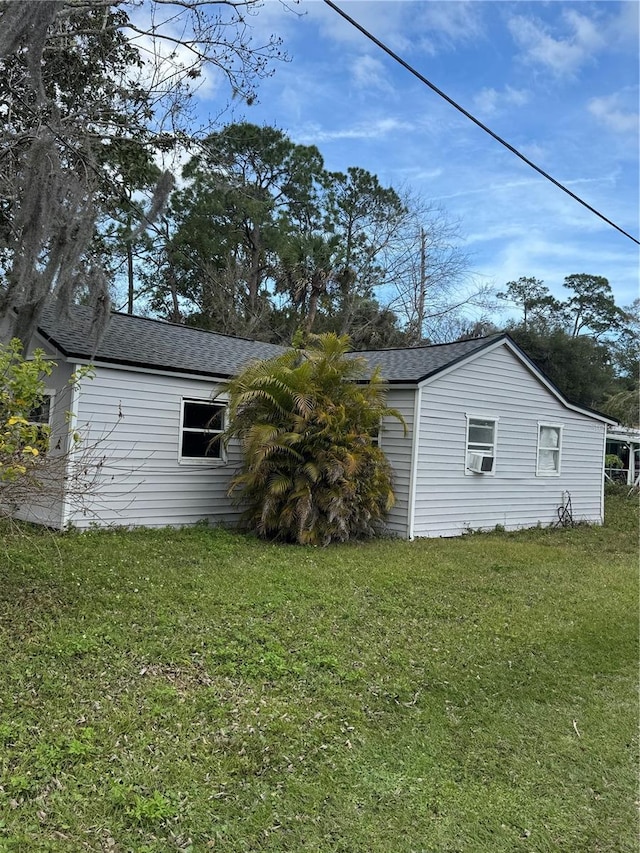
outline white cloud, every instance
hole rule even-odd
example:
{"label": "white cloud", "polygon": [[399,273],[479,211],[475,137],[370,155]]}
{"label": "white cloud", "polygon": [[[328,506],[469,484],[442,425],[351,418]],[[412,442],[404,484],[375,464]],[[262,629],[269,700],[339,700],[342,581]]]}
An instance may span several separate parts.
{"label": "white cloud", "polygon": [[591,99],[588,104],[588,110],[598,121],[610,130],[616,133],[637,133],[639,126],[639,116],[637,108],[637,90],[633,102],[636,108],[634,112],[631,104],[630,89],[626,89],[607,96],[596,97]]}
{"label": "white cloud", "polygon": [[637,52],[638,41],[640,34],[640,4],[635,0],[628,0],[620,3],[618,16],[612,19],[609,36],[610,43],[620,46],[630,46],[633,51]]}
{"label": "white cloud", "polygon": [[427,182],[441,177],[444,173],[444,169],[440,167],[434,168],[422,168],[419,166],[412,166],[395,170],[402,180],[402,184],[406,184],[409,186],[418,182]]}
{"label": "white cloud", "polygon": [[492,115],[505,109],[511,107],[519,107],[525,105],[529,99],[529,93],[525,90],[519,89],[515,89],[507,84],[501,92],[491,87],[482,89],[474,98],[474,104],[479,111],[488,115]]}
{"label": "white cloud", "polygon": [[457,2],[450,2],[439,0],[432,0],[419,6],[420,13],[413,27],[418,36],[420,51],[432,54],[451,49],[460,44],[483,37],[484,29],[481,17],[481,4],[468,0],[457,0]]}
{"label": "white cloud", "polygon": [[539,20],[521,15],[515,15],[509,19],[508,24],[510,32],[517,43],[524,52],[523,57],[528,63],[545,67],[557,76],[573,75],[583,65],[593,60],[595,54],[606,46],[607,42],[602,30],[595,21],[572,9],[563,12],[564,34],[555,37],[550,31],[548,27]]}
{"label": "white cloud", "polygon": [[[400,2],[396,0],[351,0],[342,3],[343,11],[400,55],[408,56],[412,54],[431,55],[451,49],[461,43],[480,37],[484,30],[481,22],[482,4],[469,0],[430,0],[426,2]],[[364,35],[324,3],[305,0],[298,8],[313,21],[317,21],[324,35],[341,44],[362,45]]]}
{"label": "white cloud", "polygon": [[394,91],[387,80],[388,70],[383,62],[369,55],[362,55],[353,59],[350,63],[350,68],[353,80],[356,86],[363,89],[379,89],[385,91]]}
{"label": "white cloud", "polygon": [[[342,7],[345,12],[367,30],[377,37],[384,40],[392,49],[400,53],[408,51],[412,45],[409,36],[413,31],[412,22],[412,4],[399,2],[376,2],[357,0],[353,2],[343,3]],[[300,5],[300,10],[308,17],[309,23],[315,23],[323,35],[337,43],[361,47],[365,39],[361,32],[324,3],[307,0]]]}
{"label": "white cloud", "polygon": [[408,132],[413,129],[413,124],[389,117],[368,121],[364,121],[354,126],[334,129],[323,128],[316,124],[309,124],[295,134],[296,140],[303,144],[316,144],[343,139],[373,139],[390,135],[398,131]]}
{"label": "white cloud", "polygon": [[638,294],[632,283],[637,277],[637,263],[632,256],[626,256],[610,248],[605,248],[597,242],[582,242],[578,244],[558,240],[539,229],[523,233],[511,241],[507,240],[495,258],[492,267],[495,277],[499,283],[516,280],[521,276],[535,276],[543,281],[557,298],[566,298],[567,292],[562,285],[565,276],[575,272],[587,270],[591,273],[606,276],[616,287],[616,302],[620,305],[629,305]]}

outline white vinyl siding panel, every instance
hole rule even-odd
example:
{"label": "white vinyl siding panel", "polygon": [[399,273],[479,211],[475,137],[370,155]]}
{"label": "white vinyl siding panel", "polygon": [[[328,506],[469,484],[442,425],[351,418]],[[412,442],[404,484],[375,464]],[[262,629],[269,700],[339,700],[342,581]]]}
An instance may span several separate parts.
{"label": "white vinyl siding panel", "polygon": [[49,420],[51,430],[48,454],[48,458],[61,457],[61,461],[50,466],[52,473],[52,482],[46,487],[46,493],[39,497],[35,493],[29,504],[19,508],[14,514],[16,518],[58,529],[64,525],[64,482],[62,478],[66,471],[66,460],[62,459],[68,452],[69,431],[73,428],[68,422],[67,413],[70,407],[71,393],[69,382],[72,372],[72,366],[58,358],[48,347],[37,340],[35,346],[43,348],[51,354],[57,365],[46,379],[47,391],[53,392]]}
{"label": "white vinyl siding panel", "polygon": [[380,435],[380,446],[393,468],[393,486],[395,497],[395,505],[391,510],[387,519],[387,528],[392,532],[405,538],[409,535],[409,517],[413,427],[415,402],[417,391],[413,389],[395,389],[391,386],[387,395],[387,406],[399,411],[405,419],[407,430],[406,436],[403,424],[394,418],[384,418]]}
{"label": "white vinyl siding panel", "polygon": [[[423,386],[414,531],[416,536],[456,536],[470,529],[489,529],[501,524],[508,529],[554,523],[565,491],[571,492],[574,520],[602,523],[601,504],[604,423],[567,408],[504,346],[487,352],[441,377],[437,377]],[[465,475],[466,431],[466,414],[477,412],[498,420],[497,456],[494,476]],[[561,475],[552,477],[537,477],[538,451],[539,423],[562,425],[562,458]]]}
{"label": "white vinyl siding panel", "polygon": [[94,379],[83,381],[78,406],[78,429],[83,438],[83,447],[93,447],[97,456],[106,458],[96,484],[95,497],[88,501],[85,514],[75,512],[69,520],[80,528],[98,522],[103,525],[131,526],[140,525],[154,527],[192,524],[202,519],[212,522],[233,524],[239,519],[240,510],[233,506],[226,493],[230,480],[240,461],[238,447],[230,446],[227,459],[198,460],[198,465],[182,464],[180,457],[182,400],[210,400],[212,393],[221,390],[208,381],[98,367]]}

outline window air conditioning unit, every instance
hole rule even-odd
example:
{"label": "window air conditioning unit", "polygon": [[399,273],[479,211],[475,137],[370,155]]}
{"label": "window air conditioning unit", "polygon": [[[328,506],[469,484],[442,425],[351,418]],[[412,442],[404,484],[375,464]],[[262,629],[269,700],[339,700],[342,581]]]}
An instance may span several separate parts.
{"label": "window air conditioning unit", "polygon": [[494,458],[495,457],[476,453],[470,453],[468,456],[468,461],[467,465],[468,469],[476,473],[489,473],[493,472]]}

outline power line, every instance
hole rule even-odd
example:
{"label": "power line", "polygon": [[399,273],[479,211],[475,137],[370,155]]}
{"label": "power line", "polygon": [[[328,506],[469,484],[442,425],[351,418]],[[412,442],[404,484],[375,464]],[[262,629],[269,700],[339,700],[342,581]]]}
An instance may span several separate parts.
{"label": "power line", "polygon": [[517,149],[489,128],[435,85],[366,29],[330,0],[324,0],[325,3],[403,67],[447,102],[537,172],[590,211],[635,243],[640,245],[640,241],[605,216],[529,159]]}

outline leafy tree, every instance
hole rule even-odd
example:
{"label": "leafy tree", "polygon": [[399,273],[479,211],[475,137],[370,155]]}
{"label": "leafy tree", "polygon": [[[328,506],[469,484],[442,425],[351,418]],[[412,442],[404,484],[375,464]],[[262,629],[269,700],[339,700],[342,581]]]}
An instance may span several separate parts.
{"label": "leafy tree", "polygon": [[595,341],[605,336],[611,338],[622,330],[628,315],[616,305],[611,286],[605,277],[582,273],[565,276],[563,287],[571,292],[565,301],[555,299],[541,280],[531,277],[524,277],[507,283],[505,291],[497,294],[499,298],[507,300],[520,307],[523,313],[521,326],[525,330],[550,331],[554,329],[562,329],[573,338],[583,335],[590,335]]}
{"label": "leafy tree", "polygon": [[330,304],[329,287],[335,268],[336,237],[322,235],[310,229],[307,233],[293,234],[280,248],[279,264],[276,270],[276,293],[288,293],[292,310],[291,315],[296,321],[296,327],[308,334],[317,325],[316,320],[322,303]]}
{"label": "leafy tree", "polygon": [[[140,9],[135,0],[4,0],[0,1],[0,100],[7,108],[1,136],[0,249],[0,315],[6,315],[14,333],[25,342],[31,337],[44,303],[54,294],[63,306],[82,292],[96,305],[96,321],[105,320],[108,312],[109,270],[100,226],[123,205],[138,227],[126,216],[125,241],[156,217],[171,187],[168,175],[163,176],[147,209],[131,204],[132,192],[146,185],[153,156],[184,141],[191,84],[207,67],[226,75],[234,93],[253,100],[255,79],[267,73],[270,60],[279,54],[279,41],[272,39],[262,46],[250,43],[244,13],[258,7],[258,0],[223,3],[205,0],[151,0]],[[176,44],[187,58],[181,65],[175,57]],[[149,12],[148,25],[141,25],[145,12]],[[133,21],[127,9],[138,10]]]}
{"label": "leafy tree", "polygon": [[367,299],[361,298],[352,309],[352,315],[350,340],[354,350],[359,351],[372,350],[393,347],[405,347],[411,345],[405,330],[401,328],[399,319],[393,311],[373,298]]}
{"label": "leafy tree", "polygon": [[615,417],[622,425],[636,428],[640,423],[640,299],[636,299],[632,304],[625,309],[625,321],[624,326],[611,346],[613,362],[618,378],[616,386],[611,394],[604,402],[602,407],[603,411]]}
{"label": "leafy tree", "polygon": [[166,311],[168,296],[170,306],[182,305],[184,317],[197,315],[205,325],[218,331],[269,337],[268,318],[272,308],[271,297],[282,251],[291,251],[291,242],[307,230],[309,222],[317,219],[318,186],[325,174],[321,155],[315,147],[295,145],[281,130],[241,122],[227,127],[204,140],[202,153],[192,158],[183,171],[188,186],[172,195],[170,209],[169,239],[165,247],[165,263],[160,270],[153,270],[149,278],[152,295],[151,303],[154,310]]}
{"label": "leafy tree", "polygon": [[[59,424],[53,436],[48,424],[38,415],[46,406],[45,381],[56,365],[38,348],[25,358],[20,340],[14,339],[5,345],[0,345],[0,517],[8,517],[20,507],[37,505],[46,506],[64,498],[79,507],[84,507],[84,500],[94,489],[97,473],[103,463],[103,455],[94,447],[82,446],[80,437],[72,423]],[[84,368],[72,376],[67,388],[69,392],[80,381],[91,376],[91,368]],[[60,389],[58,404],[64,399],[64,389]]]}
{"label": "leafy tree", "polygon": [[382,301],[385,289],[409,274],[417,221],[422,229],[421,330],[434,327],[473,298],[456,292],[466,261],[451,242],[453,234],[446,229],[444,214],[431,208],[418,210],[392,188],[382,186],[375,175],[354,166],[343,174],[326,171],[318,148],[295,144],[279,129],[242,123],[230,125],[205,139],[202,152],[193,157],[182,172],[187,185],[172,195],[168,212],[162,223],[163,237],[150,254],[142,290],[150,295],[151,308],[174,321],[191,322],[219,331],[289,342],[296,330],[348,333],[358,348],[396,344],[401,333],[393,306]]}
{"label": "leafy tree", "polygon": [[600,408],[605,413],[616,419],[618,422],[624,426],[636,428],[640,427],[640,414],[638,386],[637,383],[635,388],[627,389],[613,393],[606,398]]}
{"label": "leafy tree", "polygon": [[6,273],[0,293],[0,313],[8,316],[14,334],[26,342],[32,333],[43,305],[54,291],[66,301],[82,282],[93,290],[97,302],[108,297],[105,278],[89,251],[95,228],[99,197],[107,195],[101,167],[107,157],[106,150],[94,144],[101,128],[110,127],[114,141],[123,127],[123,112],[138,102],[139,93],[134,86],[126,96],[117,81],[136,58],[118,29],[121,12],[81,6],[70,7],[48,2],[3,3],[0,9],[0,82],[3,102],[11,106],[2,130],[2,223],[0,237]]}
{"label": "leafy tree", "polygon": [[346,173],[331,173],[326,203],[327,207],[326,217],[327,227],[337,238],[335,245],[333,293],[335,305],[333,312],[341,334],[351,333],[354,327],[354,314],[360,301],[372,299],[376,288],[387,283],[388,272],[387,255],[394,243],[396,235],[408,212],[407,206],[392,187],[383,187],[376,176],[361,167],[349,167]]}
{"label": "leafy tree", "polygon": [[508,283],[505,291],[497,296],[520,306],[523,312],[522,321],[507,324],[507,330],[569,398],[579,403],[606,411],[626,423],[637,421],[637,378],[640,351],[638,341],[638,304],[623,310],[616,305],[610,285],[606,278],[582,273],[565,276],[564,286],[571,294],[563,301],[554,298],[542,281],[527,276]]}
{"label": "leafy tree", "polygon": [[348,337],[329,334],[311,337],[307,349],[293,349],[274,359],[252,364],[230,384],[230,424],[225,438],[239,437],[243,452],[243,466],[230,488],[247,507],[244,518],[260,536],[313,545],[372,536],[381,528],[385,515],[394,503],[390,466],[374,439],[383,416],[401,417],[397,412],[386,407],[384,385],[377,371],[365,382],[366,361],[348,355]]}
{"label": "leafy tree", "polygon": [[39,457],[48,449],[49,428],[31,422],[30,413],[42,404],[44,397],[44,378],[52,373],[53,365],[41,350],[36,350],[30,359],[22,358],[22,344],[16,338],[7,345],[0,347],[0,506],[14,503],[15,495],[30,491],[38,477]]}
{"label": "leafy tree", "polygon": [[603,335],[618,331],[622,328],[625,317],[625,312],[616,305],[611,287],[607,279],[603,277],[583,273],[566,276],[563,286],[573,293],[562,306],[568,315],[570,334],[574,337],[586,333],[597,339]]}
{"label": "leafy tree", "polygon": [[457,323],[451,326],[450,340],[466,340],[482,338],[497,334],[503,330],[485,316],[475,321],[463,323]]}
{"label": "leafy tree", "polygon": [[598,408],[615,387],[616,379],[611,362],[609,347],[586,335],[574,338],[563,329],[555,329],[551,331],[541,331],[530,328],[526,331],[521,325],[507,328],[511,336],[570,400],[588,407]]}
{"label": "leafy tree", "polygon": [[640,370],[640,297],[629,306],[623,309],[624,317],[624,324],[613,344],[613,361],[619,375],[626,381],[637,386]]}
{"label": "leafy tree", "polygon": [[557,324],[558,313],[561,309],[559,301],[554,298],[541,280],[531,277],[522,277],[516,281],[511,281],[506,284],[506,291],[497,293],[499,299],[507,300],[522,309],[522,329],[527,332],[531,326],[538,327],[543,326],[548,327]]}

